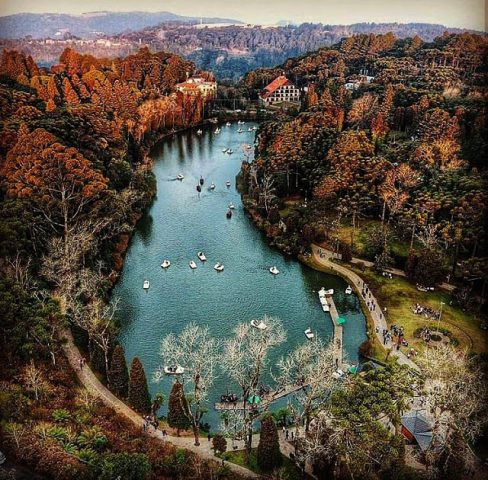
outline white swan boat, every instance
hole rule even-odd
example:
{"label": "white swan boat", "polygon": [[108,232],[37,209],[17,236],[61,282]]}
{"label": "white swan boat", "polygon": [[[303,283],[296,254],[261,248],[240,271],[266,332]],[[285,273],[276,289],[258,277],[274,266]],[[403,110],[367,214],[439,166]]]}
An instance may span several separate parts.
{"label": "white swan boat", "polygon": [[214,133],[217,134],[219,134],[221,132],[220,128],[217,127]]}
{"label": "white swan boat", "polygon": [[253,126],[252,129],[252,130],[256,131],[257,130],[257,126]]}
{"label": "white swan boat", "polygon": [[200,251],[200,252],[197,253],[198,258],[203,262],[207,260],[207,259],[204,253]]}
{"label": "white swan boat", "polygon": [[197,130],[197,135],[202,135],[203,131],[200,129]]}
{"label": "white swan boat", "polygon": [[314,334],[310,328],[309,328],[305,330],[304,333],[307,338],[308,339],[310,340],[314,338]]}
{"label": "white swan boat", "polygon": [[216,189],[215,188],[215,184],[213,183],[212,182],[209,188],[212,190]]}
{"label": "white swan boat", "polygon": [[250,126],[248,129],[248,132],[252,132],[253,130],[252,126],[251,128]]}
{"label": "white swan boat", "polygon": [[184,177],[182,174],[178,174],[176,178],[176,179],[181,181],[182,179],[183,181]]}
{"label": "white swan boat", "polygon": [[276,275],[280,273],[276,266],[273,266],[269,268],[269,270],[271,274]]}
{"label": "white swan boat", "polygon": [[165,366],[164,368],[164,372],[168,375],[179,375],[184,373],[185,369],[184,367],[178,366]]}
{"label": "white swan boat", "polygon": [[143,288],[147,290],[148,289],[150,288],[150,282],[147,280],[145,280],[143,284]]}
{"label": "white swan boat", "polygon": [[229,148],[229,150],[228,148],[226,152],[228,155],[232,155],[233,154],[233,150]]}
{"label": "white swan boat", "polygon": [[353,291],[351,286],[348,285],[348,286],[345,291],[346,294],[348,295],[352,294],[352,290]]}
{"label": "white swan boat", "polygon": [[235,205],[232,203],[231,202],[228,206],[229,209],[235,209]]}
{"label": "white swan boat", "polygon": [[240,120],[239,119],[238,124],[245,124],[245,122]]}
{"label": "white swan boat", "polygon": [[330,311],[330,307],[329,304],[322,304],[322,308],[324,312],[328,312]]}
{"label": "white swan boat", "polygon": [[330,289],[326,290],[323,286],[318,292],[320,297],[333,295],[334,293],[334,289]]}
{"label": "white swan boat", "polygon": [[229,187],[231,186],[231,182],[230,181],[226,181],[226,186]]}
{"label": "white swan boat", "polygon": [[164,268],[168,268],[171,264],[172,263],[168,260],[166,259],[161,263],[161,267]]}
{"label": "white swan boat", "polygon": [[237,131],[237,133],[243,133],[243,131],[240,127]]}
{"label": "white swan boat", "polygon": [[224,269],[224,265],[219,262],[220,263],[215,264],[214,269],[219,272],[223,271]]}
{"label": "white swan boat", "polygon": [[226,122],[226,126],[229,127],[231,126],[231,122]]}
{"label": "white swan boat", "polygon": [[229,149],[228,148],[224,148],[222,151],[223,154],[224,152],[224,154],[228,152]]}
{"label": "white swan boat", "polygon": [[189,267],[192,269],[196,269],[197,267],[196,263],[193,260],[189,262]]}
{"label": "white swan boat", "polygon": [[268,327],[267,326],[264,322],[253,319],[250,323],[253,327],[258,329],[260,330],[264,330]]}

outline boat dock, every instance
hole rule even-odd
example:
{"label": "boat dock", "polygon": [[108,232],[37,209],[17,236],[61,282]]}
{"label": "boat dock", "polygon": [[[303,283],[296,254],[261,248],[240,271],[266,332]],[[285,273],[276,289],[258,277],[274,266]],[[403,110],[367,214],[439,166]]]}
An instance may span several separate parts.
{"label": "boat dock", "polygon": [[334,331],[334,361],[337,368],[342,369],[344,364],[343,363],[343,325],[338,323],[339,316],[332,296],[328,295],[327,297],[330,309],[329,312],[333,323]]}
{"label": "boat dock", "polygon": [[[297,391],[302,389],[305,385],[291,385],[284,388],[280,389],[276,391],[272,391],[266,395],[262,397],[262,402],[258,405],[261,407],[274,401],[287,396]],[[215,410],[244,410],[244,402],[239,401],[237,402],[218,402],[214,404]],[[248,403],[247,408],[253,406]]]}

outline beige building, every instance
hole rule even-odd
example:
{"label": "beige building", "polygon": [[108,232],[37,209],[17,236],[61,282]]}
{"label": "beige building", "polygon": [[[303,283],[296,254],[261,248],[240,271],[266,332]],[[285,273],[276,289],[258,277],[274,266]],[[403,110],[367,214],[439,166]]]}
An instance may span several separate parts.
{"label": "beige building", "polygon": [[273,80],[273,81],[264,88],[260,95],[261,101],[266,105],[270,105],[285,102],[300,103],[300,90],[290,81],[286,77],[282,75]]}
{"label": "beige building", "polygon": [[200,94],[204,98],[208,98],[216,96],[217,87],[217,83],[213,81],[208,81],[201,77],[190,77],[184,82],[180,83],[176,85],[176,91],[188,95],[195,95]]}

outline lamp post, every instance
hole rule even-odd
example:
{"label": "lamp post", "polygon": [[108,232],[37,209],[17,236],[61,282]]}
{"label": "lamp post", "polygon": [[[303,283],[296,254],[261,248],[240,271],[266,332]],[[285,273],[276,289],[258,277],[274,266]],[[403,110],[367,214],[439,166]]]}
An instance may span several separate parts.
{"label": "lamp post", "polygon": [[442,308],[444,304],[445,306],[445,303],[441,301],[440,304],[440,309],[437,325],[437,332],[439,332],[441,316],[442,316]]}

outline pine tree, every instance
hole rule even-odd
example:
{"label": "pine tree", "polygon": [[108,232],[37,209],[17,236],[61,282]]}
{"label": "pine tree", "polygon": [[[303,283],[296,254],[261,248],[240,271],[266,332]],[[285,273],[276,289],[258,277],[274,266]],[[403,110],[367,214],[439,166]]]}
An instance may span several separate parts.
{"label": "pine tree", "polygon": [[168,425],[177,430],[177,436],[180,436],[180,430],[190,428],[190,422],[185,412],[187,408],[187,402],[184,393],[182,384],[177,380],[173,385],[169,398],[168,405]]}
{"label": "pine tree", "polygon": [[151,403],[147,383],[146,377],[143,366],[138,357],[134,357],[131,364],[128,394],[128,400],[131,406],[137,411],[141,413],[149,413],[151,408]]}
{"label": "pine tree", "polygon": [[122,346],[118,345],[114,349],[112,355],[109,378],[111,386],[115,394],[123,398],[127,398],[128,388],[128,383],[129,377],[126,363],[124,350]]}
{"label": "pine tree", "polygon": [[280,451],[278,435],[277,429],[272,416],[268,414],[261,419],[261,429],[260,438],[257,451],[257,460],[258,464],[262,470],[267,471],[273,470],[273,469],[282,465],[282,455]]}

